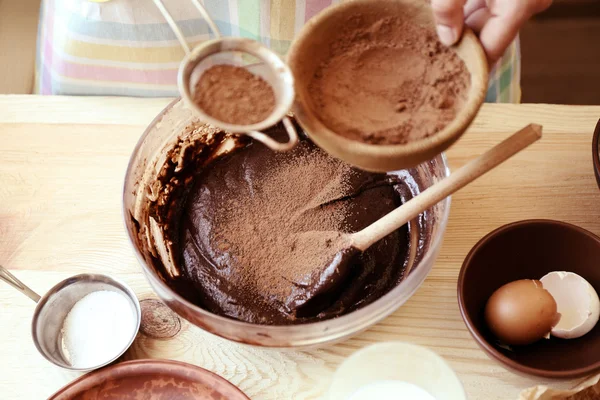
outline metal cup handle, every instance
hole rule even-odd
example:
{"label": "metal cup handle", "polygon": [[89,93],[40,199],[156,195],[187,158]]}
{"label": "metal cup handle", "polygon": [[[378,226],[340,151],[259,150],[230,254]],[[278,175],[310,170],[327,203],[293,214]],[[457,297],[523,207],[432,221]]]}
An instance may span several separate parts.
{"label": "metal cup handle", "polygon": [[41,297],[26,285],[9,272],[6,268],[0,266],[0,279],[12,286],[20,292],[24,294],[37,303]]}
{"label": "metal cup handle", "polygon": [[291,121],[288,117],[284,117],[282,121],[288,135],[289,140],[284,143],[279,142],[273,139],[269,136],[261,132],[257,131],[251,131],[244,133],[255,140],[260,142],[272,150],[277,151],[287,151],[293,148],[297,144],[298,140],[298,135],[296,130]]}
{"label": "metal cup handle", "polygon": [[[176,22],[161,0],[154,0],[155,4],[169,25],[186,54],[191,53],[191,48],[184,35],[178,26]],[[216,38],[221,38],[221,33],[216,24],[199,0],[191,0],[192,4],[196,7],[213,32]]]}

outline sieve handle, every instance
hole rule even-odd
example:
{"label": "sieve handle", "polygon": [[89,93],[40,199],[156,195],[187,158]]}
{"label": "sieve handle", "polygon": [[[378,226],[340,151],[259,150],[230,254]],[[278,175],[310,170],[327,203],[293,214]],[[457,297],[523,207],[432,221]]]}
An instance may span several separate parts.
{"label": "sieve handle", "polygon": [[40,296],[18,279],[5,268],[0,265],[0,280],[4,281],[37,303],[40,298]]}
{"label": "sieve handle", "polygon": [[[174,19],[161,0],[154,0],[155,4],[173,31],[187,55],[191,52],[191,48],[184,35],[178,26]],[[217,26],[204,7],[200,2],[200,0],[191,0],[209,26],[216,38],[220,38],[222,36]]]}
{"label": "sieve handle", "polygon": [[287,142],[283,143],[277,141],[273,139],[269,136],[261,132],[257,131],[250,131],[245,133],[245,134],[262,143],[266,146],[272,150],[277,151],[287,151],[293,148],[297,144],[298,140],[298,135],[295,128],[292,123],[288,117],[284,117],[282,121],[288,135],[289,139]]}

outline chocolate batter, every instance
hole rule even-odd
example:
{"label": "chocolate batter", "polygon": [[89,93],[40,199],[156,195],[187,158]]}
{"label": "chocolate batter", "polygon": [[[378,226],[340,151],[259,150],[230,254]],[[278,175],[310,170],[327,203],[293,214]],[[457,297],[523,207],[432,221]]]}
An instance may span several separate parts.
{"label": "chocolate batter", "polygon": [[[374,245],[365,253],[347,254],[341,259],[332,260],[323,258],[323,254],[331,254],[332,241],[314,239],[329,239],[334,232],[356,232],[399,206],[410,194],[398,176],[365,172],[351,167],[327,155],[304,137],[293,151],[282,153],[274,152],[257,143],[249,144],[211,162],[198,173],[181,196],[185,205],[172,225],[179,226],[179,232],[171,239],[178,251],[180,276],[168,281],[173,287],[191,301],[213,313],[252,323],[280,325],[315,321],[345,314],[379,298],[403,279],[409,251],[409,232],[407,225]],[[280,125],[269,132],[274,137],[285,138],[285,133]],[[323,248],[306,247],[306,243],[322,243]]]}
{"label": "chocolate batter", "polygon": [[453,120],[465,102],[470,84],[470,75],[464,63],[454,51],[442,45],[433,30],[417,25],[414,21],[382,16],[358,16],[349,20],[330,47],[330,52],[319,66],[310,83],[310,91],[315,111],[322,122],[336,133],[353,140],[374,144],[402,144],[431,136],[443,128]]}

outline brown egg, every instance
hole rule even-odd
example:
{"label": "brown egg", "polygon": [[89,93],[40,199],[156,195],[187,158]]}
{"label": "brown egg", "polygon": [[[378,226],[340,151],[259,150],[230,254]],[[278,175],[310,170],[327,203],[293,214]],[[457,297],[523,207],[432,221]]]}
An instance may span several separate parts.
{"label": "brown egg", "polygon": [[505,344],[514,345],[528,345],[548,335],[553,327],[558,323],[560,316],[557,312],[557,305],[551,294],[545,289],[539,280],[518,280],[506,284],[495,291],[487,302],[485,310],[485,319],[492,333]]}

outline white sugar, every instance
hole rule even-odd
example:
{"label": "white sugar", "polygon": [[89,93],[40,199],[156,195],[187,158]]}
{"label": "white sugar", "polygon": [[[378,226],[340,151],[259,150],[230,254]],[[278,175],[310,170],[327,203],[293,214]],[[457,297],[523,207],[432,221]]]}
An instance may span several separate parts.
{"label": "white sugar", "polygon": [[62,349],[65,356],[74,368],[92,368],[108,362],[124,350],[129,343],[136,328],[135,312],[129,300],[122,294],[117,292],[103,290],[90,293],[78,301],[70,311],[64,321],[62,331]]}

